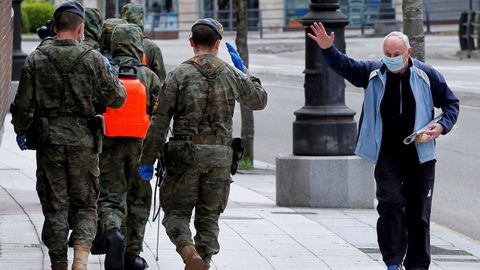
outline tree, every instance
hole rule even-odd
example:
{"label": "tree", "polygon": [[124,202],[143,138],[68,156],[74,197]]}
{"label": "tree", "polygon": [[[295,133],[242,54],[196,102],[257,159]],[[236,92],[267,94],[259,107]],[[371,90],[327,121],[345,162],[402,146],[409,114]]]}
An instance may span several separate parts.
{"label": "tree", "polygon": [[405,34],[409,37],[410,43],[413,49],[412,56],[422,61],[425,61],[425,37],[423,29],[423,0],[402,0],[403,22],[403,30]]}
{"label": "tree", "polygon": [[[237,21],[237,30],[236,37],[235,41],[237,49],[244,62],[245,66],[248,68],[249,64],[248,47],[248,16],[246,2],[248,1],[240,0],[236,0],[235,2],[237,10],[236,23]],[[241,106],[241,117],[242,121],[241,126],[241,137],[246,140],[246,145],[244,154],[243,158],[244,162],[242,167],[245,169],[249,169],[253,167],[254,153],[254,122],[253,111],[245,107]]]}

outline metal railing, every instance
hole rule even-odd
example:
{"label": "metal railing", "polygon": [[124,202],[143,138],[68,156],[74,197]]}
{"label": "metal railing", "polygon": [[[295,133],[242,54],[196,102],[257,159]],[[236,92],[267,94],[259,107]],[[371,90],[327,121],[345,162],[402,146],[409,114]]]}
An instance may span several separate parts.
{"label": "metal railing", "polygon": [[[397,24],[401,22],[402,18],[402,9],[401,4],[385,4],[381,3],[375,4],[368,3],[364,0],[349,0],[347,4],[341,5],[340,10],[349,17],[350,22],[347,26],[347,29],[360,29],[362,36],[366,29],[372,28],[377,24]],[[147,12],[145,20],[145,31],[175,31],[179,32],[190,31],[189,27],[197,18],[204,17],[211,17],[217,19],[224,25],[225,31],[230,32],[236,31],[236,9],[225,9],[227,10],[206,11],[195,13],[163,13]],[[248,9],[248,25],[250,31],[258,31],[260,37],[262,38],[265,31],[270,30],[276,31],[295,30],[303,30],[303,26],[298,22],[308,10],[307,8],[298,9],[286,8],[273,8],[271,9]],[[480,9],[480,0],[474,3],[470,0],[424,0],[424,23],[427,29],[426,33],[431,33],[431,26],[441,24],[457,24],[461,13],[469,8]]]}

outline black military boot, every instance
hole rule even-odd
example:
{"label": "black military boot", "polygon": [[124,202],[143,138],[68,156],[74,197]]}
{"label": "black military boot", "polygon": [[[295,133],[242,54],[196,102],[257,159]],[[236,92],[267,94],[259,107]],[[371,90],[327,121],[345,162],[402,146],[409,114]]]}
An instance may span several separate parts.
{"label": "black military boot", "polygon": [[105,235],[106,245],[105,266],[105,270],[124,270],[124,255],[123,257],[124,249],[124,237],[117,228],[109,231]]}
{"label": "black military boot", "polygon": [[124,256],[125,262],[125,266],[124,270],[142,270],[148,268],[148,265],[145,259],[139,256],[135,255],[124,254],[126,255]]}
{"label": "black military boot", "polygon": [[91,254],[96,255],[105,254],[106,252],[106,241],[100,229],[100,225],[99,227],[98,225],[97,230],[94,240],[93,239],[91,250]]}

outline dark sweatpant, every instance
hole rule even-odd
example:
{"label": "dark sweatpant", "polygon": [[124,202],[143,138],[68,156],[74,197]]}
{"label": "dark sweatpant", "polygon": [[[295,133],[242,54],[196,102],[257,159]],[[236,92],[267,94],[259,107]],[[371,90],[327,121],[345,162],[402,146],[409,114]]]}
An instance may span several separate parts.
{"label": "dark sweatpant", "polygon": [[404,263],[406,270],[414,270],[428,269],[431,261],[430,252],[430,218],[435,170],[435,160],[421,164],[417,162],[385,159],[379,159],[375,168],[375,176],[377,187],[376,195],[378,200],[377,210],[380,216],[377,222],[377,234],[379,246],[384,261],[387,265]]}

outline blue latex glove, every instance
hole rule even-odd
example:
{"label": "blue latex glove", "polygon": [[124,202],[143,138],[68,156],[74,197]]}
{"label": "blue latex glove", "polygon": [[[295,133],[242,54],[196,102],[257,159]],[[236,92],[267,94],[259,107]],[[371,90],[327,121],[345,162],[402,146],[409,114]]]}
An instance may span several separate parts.
{"label": "blue latex glove", "polygon": [[145,165],[141,164],[138,169],[139,174],[142,179],[149,181],[152,179],[153,175],[154,168],[153,165]]}
{"label": "blue latex glove", "polygon": [[112,67],[110,62],[108,58],[104,56],[103,57],[105,65],[106,63],[110,72],[112,71]]}
{"label": "blue latex glove", "polygon": [[247,69],[244,64],[242,59],[239,54],[236,50],[230,43],[226,42],[226,45],[229,53],[231,57],[233,63],[236,68],[242,71],[244,71]]}
{"label": "blue latex glove", "polygon": [[21,134],[20,134],[16,136],[16,140],[17,144],[22,151],[25,150],[27,150],[26,140],[26,136]]}

